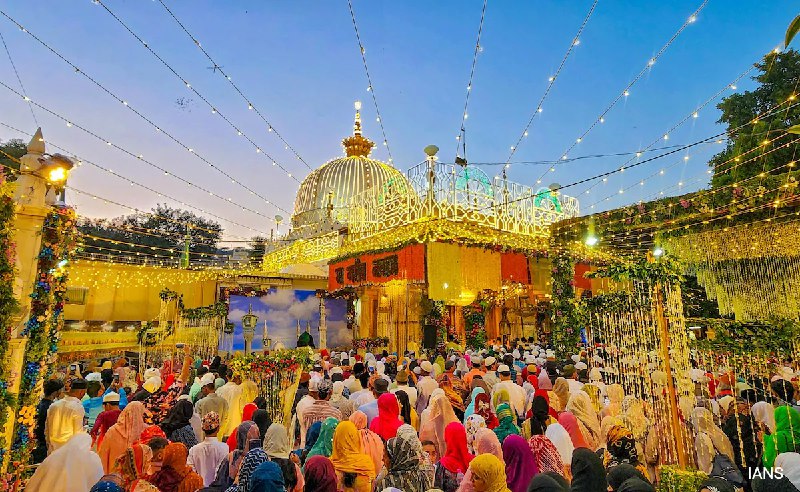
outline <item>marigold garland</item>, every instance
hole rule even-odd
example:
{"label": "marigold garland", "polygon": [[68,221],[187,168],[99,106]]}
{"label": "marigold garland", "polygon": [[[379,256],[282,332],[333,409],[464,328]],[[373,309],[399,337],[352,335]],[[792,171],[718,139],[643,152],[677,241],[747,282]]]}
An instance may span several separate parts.
{"label": "marigold garland", "polygon": [[[13,315],[18,306],[13,290],[15,270],[14,266],[15,258],[15,245],[13,241],[13,233],[14,203],[4,174],[0,172],[0,429],[4,429],[9,416],[8,407],[14,407],[15,397],[7,391],[7,382],[10,378],[8,360],[12,330],[12,321]],[[4,433],[0,433],[0,463],[2,463],[4,454],[8,448]]]}

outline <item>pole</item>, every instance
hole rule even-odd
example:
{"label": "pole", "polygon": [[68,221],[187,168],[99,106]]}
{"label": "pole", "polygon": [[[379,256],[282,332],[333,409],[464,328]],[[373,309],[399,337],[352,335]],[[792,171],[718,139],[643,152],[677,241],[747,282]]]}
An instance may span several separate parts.
{"label": "pole", "polygon": [[661,285],[656,283],[653,288],[653,294],[655,301],[656,319],[658,324],[661,347],[662,357],[664,361],[664,370],[667,375],[667,385],[670,410],[672,433],[675,437],[676,452],[678,459],[678,464],[683,468],[687,467],[688,461],[685,452],[684,442],[682,429],[678,412],[678,400],[671,369],[669,349],[670,339],[668,325],[664,311]]}

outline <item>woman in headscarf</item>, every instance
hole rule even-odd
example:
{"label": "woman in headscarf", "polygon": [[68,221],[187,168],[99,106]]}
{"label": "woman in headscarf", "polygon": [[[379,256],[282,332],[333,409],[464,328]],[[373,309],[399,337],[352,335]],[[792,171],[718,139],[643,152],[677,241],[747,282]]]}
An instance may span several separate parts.
{"label": "woman in headscarf", "polygon": [[620,416],[623,422],[625,427],[631,431],[639,444],[642,445],[645,441],[651,424],[644,412],[644,407],[642,401],[632,395],[628,395],[623,398],[621,405],[621,412]]}
{"label": "woman in headscarf", "polygon": [[249,491],[256,492],[264,491],[275,492],[285,492],[290,489],[286,488],[284,476],[278,464],[268,461],[259,465],[254,471],[249,481]]}
{"label": "woman in headscarf", "polygon": [[789,405],[781,405],[776,407],[774,412],[776,427],[776,431],[769,435],[764,435],[763,440],[763,462],[764,466],[769,468],[773,466],[776,456],[783,453],[800,451],[800,414]]}
{"label": "woman in headscarf", "polygon": [[531,417],[523,422],[521,429],[523,438],[528,439],[532,436],[532,430],[533,421],[538,421],[540,425],[546,428],[548,424],[555,422],[555,421],[550,415],[550,407],[545,396],[540,394],[536,394],[531,401]]}
{"label": "woman in headscarf", "polygon": [[384,443],[380,437],[374,432],[366,428],[368,419],[365,413],[356,410],[351,416],[349,420],[354,424],[359,432],[361,443],[361,451],[371,457],[377,474],[383,465],[384,451]]}
{"label": "woman in headscarf", "polygon": [[[566,482],[562,483],[556,477],[549,474],[539,474],[532,479],[528,487],[528,492],[569,492],[569,486]],[[558,476],[563,480],[563,477]]]}
{"label": "woman in headscarf", "polygon": [[[502,446],[494,432],[484,427],[479,429],[475,437],[474,446],[474,452],[469,451],[476,456],[483,454],[491,454],[503,461],[503,453]],[[468,469],[456,492],[475,492],[472,482],[472,471]]]}
{"label": "woman in headscarf", "polygon": [[484,454],[477,457],[470,463],[469,467],[472,471],[472,481],[475,489],[484,492],[511,492],[507,485],[507,479],[504,467],[504,463],[495,456],[490,454]]}
{"label": "woman in headscarf", "polygon": [[356,410],[352,401],[343,396],[345,385],[343,381],[337,381],[333,383],[333,388],[329,404],[338,409],[342,414],[343,420],[349,419],[350,415]]}
{"label": "woman in headscarf", "polygon": [[697,461],[698,469],[706,474],[710,473],[713,467],[713,460],[717,453],[724,454],[732,461],[734,454],[732,445],[727,437],[724,433],[714,422],[714,417],[709,409],[698,407],[692,411],[691,418],[692,425],[696,433],[695,444],[695,450],[697,454]]}
{"label": "woman in headscarf", "polygon": [[634,436],[628,429],[623,426],[616,425],[611,427],[607,433],[606,450],[604,457],[604,465],[607,471],[618,465],[625,464],[635,467],[644,476],[648,475],[645,465],[640,461]]}
{"label": "woman in headscarf", "polygon": [[306,456],[306,459],[319,455],[327,457],[330,457],[333,447],[333,439],[336,427],[339,425],[339,421],[333,417],[327,417],[322,423],[320,430],[319,436],[314,444],[311,448]]}
{"label": "woman in headscarf", "polygon": [[574,450],[571,468],[572,477],[571,488],[571,492],[607,492],[606,472],[600,457],[594,452],[586,448],[580,448]]}
{"label": "woman in headscarf", "polygon": [[154,475],[151,482],[162,492],[194,492],[203,487],[203,479],[187,465],[188,450],[184,444],[180,443],[172,443],[165,447],[161,470]]}
{"label": "woman in headscarf", "polygon": [[475,412],[476,397],[480,394],[485,394],[485,390],[479,386],[475,386],[472,390],[470,396],[469,403],[466,408],[464,414],[464,423],[468,419],[470,415],[474,414]]}
{"label": "woman in headscarf", "polygon": [[414,430],[410,425],[404,424],[398,431],[396,437],[389,439],[386,444],[387,468],[387,474],[376,482],[374,490],[383,490],[387,488],[394,487],[405,492],[426,492],[432,485],[432,478],[422,468],[422,445]]}
{"label": "woman in headscarf", "polygon": [[558,423],[568,432],[574,448],[588,448],[589,446],[586,441],[577,418],[570,412],[562,412],[559,416]]}
{"label": "woman in headscarf", "polygon": [[419,428],[419,419],[415,409],[410,403],[409,395],[404,390],[399,390],[394,393],[398,401],[400,408],[400,417],[403,423],[411,425],[417,432]]}
{"label": "woman in headscarf", "polygon": [[521,429],[516,425],[514,414],[510,406],[506,403],[502,403],[497,408],[497,416],[499,420],[499,425],[495,428],[493,430],[501,443],[502,443],[508,435],[521,435]]}
{"label": "woman in headscarf", "polygon": [[754,404],[751,409],[751,413],[757,422],[761,424],[772,433],[776,432],[775,408],[772,404],[764,401],[759,401]]}
{"label": "woman in headscarf", "polygon": [[507,389],[500,389],[493,392],[492,397],[492,406],[496,412],[500,404],[506,403],[510,405],[510,397],[509,393]]}
{"label": "woman in headscarf", "polygon": [[378,415],[370,424],[370,430],[376,433],[385,441],[387,441],[396,435],[396,431],[404,423],[399,419],[400,411],[399,404],[395,395],[391,393],[384,393],[377,399]]}
{"label": "woman in headscarf", "polygon": [[571,395],[565,409],[574,415],[578,422],[582,434],[586,443],[591,450],[595,451],[601,447],[602,443],[600,439],[600,423],[588,394],[584,392],[576,392]]}
{"label": "woman in headscarf", "polygon": [[533,476],[539,473],[538,464],[527,442],[521,436],[511,435],[506,438],[502,445],[503,457],[506,465],[507,483],[509,489],[513,492],[526,492],[529,483]]}
{"label": "woman in headscarf", "polygon": [[457,416],[463,414],[465,410],[465,405],[462,397],[454,387],[453,382],[448,374],[444,374],[440,379],[439,386],[445,393]]}
{"label": "woman in headscarf", "polygon": [[317,421],[312,424],[309,428],[306,435],[306,439],[305,446],[302,450],[300,454],[300,461],[304,464],[311,449],[314,445],[318,439],[321,431],[322,421]]}
{"label": "woman in headscarf", "polygon": [[556,449],[564,464],[569,464],[571,462],[574,446],[568,432],[566,430],[562,425],[557,422],[548,426],[544,434],[551,442]]}
{"label": "woman in headscarf", "polygon": [[[563,455],[550,438],[545,433],[545,427],[538,419],[532,422],[532,436],[528,441],[528,445],[532,453],[538,469],[540,473],[553,472],[560,474],[565,474],[565,463],[570,463],[564,459],[567,453],[571,459],[573,447],[568,437],[569,446],[568,453],[566,448]],[[551,427],[562,427],[558,424],[554,424],[547,428],[548,433]]]}
{"label": "woman in headscarf", "polygon": [[338,492],[337,485],[337,478],[335,470],[329,459],[323,456],[316,456],[306,461],[304,477],[305,479],[305,492]]}
{"label": "woman in headscarf", "polygon": [[116,423],[109,428],[98,450],[98,454],[101,459],[105,473],[109,473],[117,459],[124,453],[126,449],[138,441],[142,433],[146,426],[144,419],[146,412],[145,406],[140,402],[130,402],[120,414]]}
{"label": "woman in headscarf", "polygon": [[484,418],[487,428],[492,429],[496,428],[499,424],[497,417],[493,412],[491,408],[490,398],[487,393],[481,393],[476,396],[475,403],[475,413]]}
{"label": "woman in headscarf", "polygon": [[800,490],[800,454],[793,452],[785,452],[787,453],[782,453],[775,458],[775,467],[780,468],[783,474],[794,487],[796,490]]}
{"label": "woman in headscarf", "polygon": [[608,398],[609,402],[607,406],[601,410],[600,415],[601,420],[606,417],[615,417],[619,415],[621,411],[621,406],[624,396],[624,389],[620,384],[611,384],[606,387],[606,395]]}
{"label": "woman in headscarf", "polygon": [[[569,385],[567,381],[562,377],[558,377],[555,381],[553,388],[553,392],[557,397],[560,403],[560,408],[562,409],[566,408],[570,395]],[[555,403],[551,397],[551,404]]]}
{"label": "woman in headscarf", "polygon": [[600,412],[602,407],[601,396],[601,389],[597,386],[591,383],[588,383],[583,386],[581,390],[589,396],[592,406],[592,407],[597,415]]}
{"label": "woman in headscarf", "polygon": [[259,430],[260,438],[263,441],[267,431],[271,425],[272,421],[267,410],[258,409],[253,412],[252,416],[252,420],[257,426]]}
{"label": "woman in headscarf", "polygon": [[194,413],[194,407],[188,400],[179,400],[167,415],[160,425],[170,441],[183,443],[189,449],[198,443],[197,438],[195,434],[190,421]]}
{"label": "woman in headscarf", "polygon": [[148,446],[140,444],[134,444],[131,448],[127,449],[125,453],[116,460],[115,467],[115,474],[119,476],[123,484],[125,492],[158,492],[158,489],[151,483],[145,479],[147,466],[152,457],[152,451]]}
{"label": "woman in headscarf", "polygon": [[439,456],[443,456],[446,448],[445,439],[445,429],[450,423],[459,422],[447,398],[444,394],[438,394],[432,398],[429,407],[428,418],[421,418],[421,427],[419,435],[421,441],[430,441],[436,444],[437,452]]}
{"label": "woman in headscarf", "polygon": [[486,424],[484,419],[480,415],[474,414],[466,419],[465,424],[465,428],[467,436],[467,440],[468,450],[475,455],[475,450],[474,446],[477,433],[480,429],[487,429]]}
{"label": "woman in headscarf", "polygon": [[445,453],[440,459],[435,468],[434,487],[440,489],[444,492],[454,492],[457,488],[468,468],[470,462],[475,457],[467,450],[466,433],[465,428],[461,423],[456,421],[447,425],[445,429]]}
{"label": "woman in headscarf", "polygon": [[252,449],[246,454],[242,462],[235,480],[235,484],[224,492],[255,492],[251,487],[251,482],[254,472],[261,464],[269,461],[268,457],[262,448],[256,442],[251,444]]}
{"label": "woman in headscarf", "polygon": [[291,448],[289,442],[289,435],[285,425],[278,423],[273,423],[268,429],[263,442],[263,449],[271,461],[276,463],[279,467],[283,475],[283,484],[287,492],[302,492],[304,484],[302,475],[299,468],[290,458]]}
{"label": "woman in headscarf", "polygon": [[38,467],[26,486],[26,490],[37,491],[84,492],[90,488],[104,475],[103,468],[100,458],[91,450],[92,440],[88,433],[82,432],[75,434],[62,446],[51,453]]}
{"label": "woman in headscarf", "polygon": [[[254,412],[259,408],[255,403],[247,403],[243,408],[242,418],[240,424],[247,421],[252,421],[252,416]],[[237,437],[238,432],[237,432],[239,425],[237,425],[233,430],[228,438],[226,442],[231,452],[236,449],[238,444]]]}
{"label": "woman in headscarf", "polygon": [[630,492],[643,491],[647,490],[652,491],[653,489],[649,482],[639,469],[627,464],[620,464],[615,466],[607,471],[607,481],[612,491],[616,492],[621,490]]}
{"label": "woman in headscarf", "polygon": [[349,421],[343,421],[338,425],[334,434],[333,445],[333,451],[331,455],[331,461],[337,474],[338,487],[345,492],[371,492],[373,482],[376,476],[375,467],[371,458],[361,451],[361,440],[355,425]]}
{"label": "woman in headscarf", "polygon": [[243,460],[250,450],[250,446],[253,441],[257,442],[260,434],[257,426],[251,421],[243,421],[235,430],[237,446],[235,450],[229,453],[227,459],[223,460],[218,467],[215,479],[209,487],[209,490],[218,491],[224,491],[233,485],[238,473]]}

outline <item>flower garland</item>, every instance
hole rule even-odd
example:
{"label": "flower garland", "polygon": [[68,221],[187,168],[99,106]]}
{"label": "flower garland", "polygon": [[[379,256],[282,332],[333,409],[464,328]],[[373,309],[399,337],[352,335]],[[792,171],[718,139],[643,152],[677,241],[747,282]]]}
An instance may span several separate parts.
{"label": "flower garland", "polygon": [[23,370],[18,398],[17,420],[11,448],[13,461],[17,463],[27,463],[30,452],[30,441],[33,427],[22,411],[36,404],[38,398],[36,387],[51,374],[56,358],[60,331],[63,326],[63,313],[68,275],[67,266],[77,247],[76,213],[71,207],[53,208],[45,218],[42,233],[41,248],[38,257],[37,278],[31,295],[31,309],[28,321],[23,330],[22,334],[28,337],[23,364]]}
{"label": "flower garland", "polygon": [[421,303],[422,312],[427,312],[424,318],[424,326],[436,326],[436,351],[442,354],[446,353],[446,345],[449,339],[458,341],[457,334],[455,327],[452,323],[449,312],[443,301],[432,301],[427,296],[423,296]]}
{"label": "flower garland", "polygon": [[308,348],[302,348],[298,349],[286,349],[273,351],[268,355],[258,354],[238,355],[228,362],[228,367],[237,375],[243,376],[253,373],[264,376],[268,376],[278,372],[293,372],[299,369],[306,369],[311,366],[313,349]]}
{"label": "flower garland", "polygon": [[466,347],[474,349],[481,349],[486,348],[487,336],[485,321],[485,313],[491,302],[485,299],[482,299],[474,302],[470,305],[463,307],[462,311],[465,323],[466,341]]}
{"label": "flower garland", "polygon": [[[18,306],[13,290],[15,270],[14,266],[15,250],[15,245],[13,241],[13,233],[14,203],[4,173],[0,173],[0,429],[4,429],[9,415],[8,407],[15,407],[15,397],[7,391],[7,382],[10,378],[8,363],[9,346],[12,333],[12,317]],[[8,448],[5,439],[4,431],[0,436],[0,463],[2,463],[4,454]]]}
{"label": "flower garland", "polygon": [[772,355],[785,357],[793,355],[794,347],[796,341],[800,335],[800,321],[782,318],[774,318],[765,322],[747,323],[724,319],[704,318],[686,318],[687,325],[705,326],[713,330],[713,338],[691,341],[694,347],[703,350],[709,350],[718,354],[729,354],[750,355],[755,354]]}
{"label": "flower garland", "polygon": [[553,323],[552,342],[559,357],[567,358],[574,353],[581,340],[582,317],[579,303],[575,298],[574,283],[574,275],[575,269],[574,260],[570,253],[565,251],[559,251],[552,259],[552,291],[551,318]]}
{"label": "flower garland", "polygon": [[699,490],[701,485],[709,476],[704,473],[694,469],[682,469],[676,465],[664,465],[660,467],[658,492],[693,492]]}
{"label": "flower garland", "polygon": [[353,340],[353,347],[356,349],[371,349],[383,347],[388,346],[389,342],[389,337],[376,337],[374,338],[359,338]]}

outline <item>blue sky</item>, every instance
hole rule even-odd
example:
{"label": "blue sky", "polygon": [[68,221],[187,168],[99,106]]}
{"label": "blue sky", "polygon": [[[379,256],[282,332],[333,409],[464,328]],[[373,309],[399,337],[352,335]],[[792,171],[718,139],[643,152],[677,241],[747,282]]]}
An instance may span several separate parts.
{"label": "blue sky", "polygon": [[[312,168],[341,154],[340,139],[351,132],[353,100],[362,99],[365,134],[380,143],[381,139],[346,1],[164,1]],[[421,161],[425,145],[438,144],[443,161],[454,157],[482,2],[474,0],[388,2],[353,0],[356,15],[395,165],[403,170]],[[211,111],[128,33],[106,10],[88,0],[69,2],[11,0],[0,8],[142,113],[234,177],[289,212],[298,186]],[[179,176],[232,200],[228,204],[181,183],[36,109],[46,139],[87,160],[249,228],[223,223],[230,239],[269,230],[268,217],[287,214],[242,189],[138,118],[1,16],[0,28],[30,98]],[[569,153],[570,157],[633,151],[648,145],[778,44],[797,7],[791,1],[712,0],[597,128]],[[591,0],[551,1],[489,1],[467,119],[468,159],[473,162],[504,162],[591,5]],[[702,1],[638,1],[600,0],[575,50],[512,162],[558,159],[681,26]],[[158,1],[108,0],[107,6],[232,121],[300,180],[309,171],[244,103],[169,16]],[[707,184],[706,161],[720,146],[707,145],[682,153],[612,177],[586,192],[587,184],[566,191],[580,197],[584,211],[595,211],[658,196],[694,190]],[[142,209],[167,200],[85,164],[71,175],[70,184],[80,190]],[[620,166],[628,157],[608,157],[581,160],[557,166],[543,181],[567,184]],[[690,143],[720,132],[715,101],[670,135],[667,145]],[[0,122],[31,132],[36,126],[24,101],[0,86]],[[129,211],[72,191],[67,198],[88,216],[116,216]],[[518,163],[509,170],[511,179],[532,185],[548,167]],[[4,50],[0,52],[0,81],[20,90]],[[23,136],[0,126],[0,139]],[[386,161],[386,150],[380,145],[373,156]],[[747,78],[736,85],[740,91],[753,86]],[[485,167],[491,177],[500,167]],[[193,100],[180,106],[177,99]]]}

